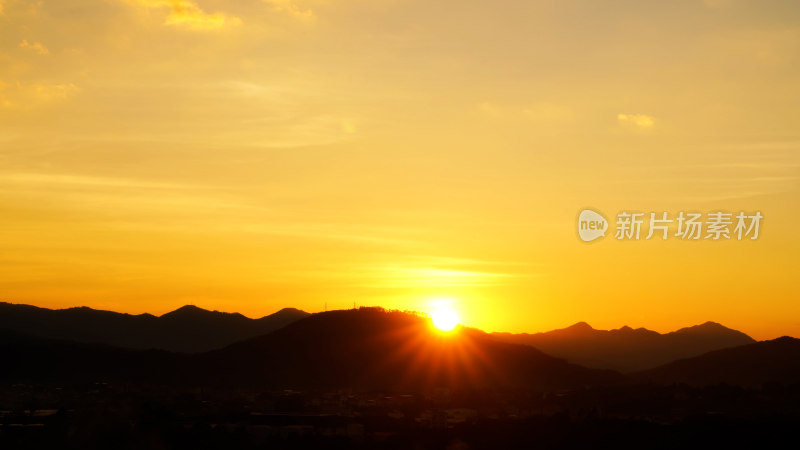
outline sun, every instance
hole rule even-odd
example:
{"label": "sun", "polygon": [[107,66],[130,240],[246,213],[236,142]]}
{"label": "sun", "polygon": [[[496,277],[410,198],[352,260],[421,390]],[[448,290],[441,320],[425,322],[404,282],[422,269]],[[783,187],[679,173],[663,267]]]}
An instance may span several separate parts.
{"label": "sun", "polygon": [[431,313],[431,318],[434,326],[441,331],[451,331],[458,325],[459,321],[458,314],[452,308],[444,306],[440,306]]}

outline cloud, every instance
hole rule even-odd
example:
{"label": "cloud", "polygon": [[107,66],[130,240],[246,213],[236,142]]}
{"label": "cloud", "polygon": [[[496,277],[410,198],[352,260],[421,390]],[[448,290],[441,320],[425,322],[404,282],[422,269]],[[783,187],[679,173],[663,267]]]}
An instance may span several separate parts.
{"label": "cloud", "polygon": [[201,31],[217,30],[226,27],[237,26],[241,24],[241,19],[237,17],[228,15],[220,12],[210,13],[205,12],[196,4],[189,0],[138,0],[135,2],[150,9],[165,9],[169,8],[169,13],[165,19],[164,24],[167,25],[185,28],[190,30]]}
{"label": "cloud", "polygon": [[18,173],[4,173],[1,181],[5,184],[15,184],[35,186],[62,187],[66,186],[87,187],[122,188],[153,189],[188,189],[189,187],[178,184],[170,183],[161,183],[119,178],[102,177],[68,174],[59,174],[41,173],[22,172]]}
{"label": "cloud", "polygon": [[520,274],[457,269],[436,267],[416,266],[405,264],[392,264],[383,266],[359,269],[365,282],[360,285],[384,288],[421,287],[436,288],[440,287],[477,286],[493,286],[507,284],[510,279],[526,276]]}
{"label": "cloud", "polygon": [[303,20],[313,19],[315,16],[314,12],[310,9],[302,9],[292,0],[264,0],[265,3],[272,5],[274,10],[280,12],[285,13],[295,18]]}
{"label": "cloud", "polygon": [[496,105],[489,102],[483,102],[477,105],[478,110],[485,115],[492,118],[497,119],[501,118],[503,116],[503,112],[501,108]]}
{"label": "cloud", "polygon": [[14,105],[12,103],[7,97],[6,91],[9,85],[8,83],[4,83],[1,79],[0,81],[0,107],[10,107]]}
{"label": "cloud", "polygon": [[26,83],[16,82],[15,84],[5,83],[0,80],[0,106],[10,108],[35,105],[35,104],[68,99],[78,92],[79,88],[71,83]]}
{"label": "cloud", "polygon": [[643,114],[629,114],[621,113],[616,116],[618,120],[621,124],[628,125],[632,125],[644,129],[653,127],[655,123],[655,119],[651,116]]}
{"label": "cloud", "polygon": [[65,99],[70,97],[78,91],[78,87],[71,83],[63,84],[44,84],[34,83],[27,85],[27,89],[35,94],[38,98],[46,101],[60,99]]}
{"label": "cloud", "polygon": [[29,49],[35,52],[40,55],[45,55],[49,54],[49,50],[45,46],[38,42],[34,42],[30,43],[24,39],[19,45],[20,48]]}

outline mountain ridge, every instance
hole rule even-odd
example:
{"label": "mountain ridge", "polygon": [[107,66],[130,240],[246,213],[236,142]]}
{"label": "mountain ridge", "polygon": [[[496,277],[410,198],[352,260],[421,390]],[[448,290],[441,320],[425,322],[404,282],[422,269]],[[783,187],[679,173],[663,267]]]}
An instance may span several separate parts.
{"label": "mountain ridge", "polygon": [[435,330],[429,319],[406,313],[369,308],[316,313],[270,333],[237,342],[223,348],[196,354],[183,354],[157,350],[122,349],[105,345],[30,337],[17,332],[0,330],[0,358],[9,368],[0,374],[0,379],[16,382],[68,382],[81,383],[98,381],[174,385],[217,388],[296,389],[328,389],[351,388],[360,390],[425,391],[442,387],[453,389],[531,389],[549,391],[621,384],[626,379],[617,372],[585,368],[545,354],[528,346],[498,342],[484,333],[462,328],[445,335]]}
{"label": "mountain ridge", "polygon": [[[0,358],[4,363],[0,379],[12,382],[83,383],[100,381],[218,388],[295,389],[328,389],[351,388],[362,390],[423,391],[440,387],[459,389],[532,389],[543,392],[635,384],[684,384],[710,386],[722,383],[747,387],[758,387],[769,383],[800,384],[800,340],[788,337],[717,350],[671,362],[655,368],[626,375],[610,370],[588,368],[545,353],[528,345],[500,342],[491,334],[461,326],[451,333],[436,332],[429,319],[411,314],[374,308],[361,308],[312,314],[271,332],[235,342],[218,349],[192,354],[115,347],[110,345],[31,336],[22,332],[0,329]],[[717,323],[700,329],[720,328]]]}
{"label": "mountain ridge", "polygon": [[0,302],[0,329],[22,332],[37,337],[99,343],[134,349],[161,349],[177,352],[196,353],[223,347],[234,342],[270,332],[307,316],[306,312],[292,308],[284,308],[272,314],[254,319],[239,314],[205,310],[194,305],[186,305],[159,316],[146,313],[134,315],[90,308],[85,306],[62,309],[50,309],[27,305]]}
{"label": "mountain ridge", "polygon": [[644,328],[633,328],[626,325],[617,329],[607,330],[595,329],[585,322],[579,322],[568,327],[550,331],[530,334],[492,333],[493,337],[502,341],[530,345],[547,353],[587,367],[616,370],[625,373],[634,372],[654,368],[675,360],[700,355],[710,351],[757,342],[744,333],[724,326],[716,322],[708,321],[701,324],[682,328],[664,334]]}

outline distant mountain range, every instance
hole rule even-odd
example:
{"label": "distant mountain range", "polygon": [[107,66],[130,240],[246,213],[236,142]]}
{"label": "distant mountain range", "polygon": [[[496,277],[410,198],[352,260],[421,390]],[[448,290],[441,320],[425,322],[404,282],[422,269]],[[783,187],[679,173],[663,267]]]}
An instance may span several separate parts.
{"label": "distant mountain range", "polygon": [[121,349],[100,345],[30,337],[14,332],[0,332],[0,359],[4,365],[0,378],[20,382],[74,382],[109,381],[231,388],[336,388],[349,387],[361,389],[418,390],[440,387],[474,389],[497,388],[551,390],[619,384],[626,380],[616,372],[585,368],[544,354],[528,346],[501,343],[482,333],[463,329],[455,335],[445,336],[434,331],[427,319],[404,313],[363,308],[358,310],[337,311],[315,314],[266,335],[236,343],[225,348],[201,354],[183,354],[152,350],[148,351]]}
{"label": "distant mountain range", "polygon": [[180,352],[202,352],[223,347],[232,343],[271,332],[309,315],[309,313],[291,308],[283,309],[273,314],[257,319],[250,319],[240,314],[211,311],[188,305],[158,317],[150,314],[131,315],[82,307],[54,310],[25,305],[0,302],[0,330],[15,331],[36,337],[102,344],[135,349],[159,349]]}
{"label": "distant mountain range", "polygon": [[[271,389],[275,388],[326,389],[347,387],[370,390],[416,391],[440,387],[463,389],[532,389],[546,391],[640,383],[711,385],[722,383],[752,387],[772,382],[800,384],[800,340],[787,337],[757,343],[744,334],[711,322],[665,334],[642,329],[595,330],[583,323],[561,330],[532,335],[490,334],[460,326],[452,335],[435,332],[429,320],[415,315],[372,308],[310,314],[288,308],[259,320],[187,306],[159,317],[146,314],[135,316],[85,308],[50,310],[22,305],[0,304],[0,380],[11,382],[86,383],[101,381],[206,387]],[[630,372],[627,376],[601,367],[616,366]]]}
{"label": "distant mountain range", "polygon": [[596,330],[583,321],[566,328],[542,333],[528,334],[493,333],[493,337],[501,341],[532,346],[548,354],[588,367],[616,370],[625,373],[650,369],[680,359],[697,356],[711,351],[754,343],[756,341],[744,333],[727,328],[715,322],[709,322],[664,334],[642,328],[634,329],[626,326],[615,330]]}

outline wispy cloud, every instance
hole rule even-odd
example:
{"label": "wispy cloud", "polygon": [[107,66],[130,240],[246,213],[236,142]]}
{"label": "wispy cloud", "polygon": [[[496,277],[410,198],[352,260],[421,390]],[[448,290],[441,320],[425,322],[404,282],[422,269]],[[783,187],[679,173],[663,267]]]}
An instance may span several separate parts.
{"label": "wispy cloud", "polygon": [[303,8],[297,5],[294,0],[264,0],[264,2],[272,6],[275,11],[281,12],[289,15],[295,18],[303,20],[307,20],[315,18],[314,12],[309,8]]}
{"label": "wispy cloud", "polygon": [[204,11],[196,4],[189,0],[135,0],[135,3],[150,8],[157,9],[170,10],[164,21],[164,25],[174,26],[197,31],[201,31],[218,30],[227,27],[237,26],[242,23],[241,19],[221,12],[209,13]]}
{"label": "wispy cloud", "polygon": [[8,108],[29,107],[41,103],[67,99],[76,94],[80,90],[77,86],[71,83],[27,83],[17,82],[13,84],[4,82],[0,79],[0,106]]}
{"label": "wispy cloud", "polygon": [[33,51],[40,55],[45,55],[49,54],[49,50],[45,46],[39,42],[29,42],[28,40],[24,39],[19,45],[20,48],[32,50]]}
{"label": "wispy cloud", "polygon": [[430,255],[403,255],[402,261],[394,261],[358,269],[366,281],[366,286],[386,288],[407,287],[423,287],[427,288],[506,285],[516,279],[540,275],[535,271],[531,271],[531,264],[468,258],[446,257]]}
{"label": "wispy cloud", "polygon": [[384,288],[397,287],[426,287],[430,288],[470,286],[489,286],[506,284],[509,278],[521,276],[516,274],[481,271],[472,271],[433,267],[415,267],[403,265],[388,265],[374,269],[374,274],[365,273],[365,278],[373,280],[367,285]]}
{"label": "wispy cloud", "polygon": [[502,108],[501,108],[494,104],[489,102],[483,102],[477,105],[478,110],[483,114],[494,119],[502,118],[504,114]]}
{"label": "wispy cloud", "polygon": [[[110,216],[123,215],[131,218],[129,222],[114,224],[120,227],[185,233],[186,222],[197,221],[198,227],[204,233],[294,237],[308,240],[354,242],[366,245],[388,246],[408,246],[413,242],[407,228],[368,225],[338,220],[300,220],[271,213],[261,204],[248,200],[247,195],[235,189],[217,185],[174,183],[125,177],[110,177],[73,173],[21,172],[0,172],[0,195],[14,196],[22,193],[27,196],[41,195],[50,199],[57,198],[60,208],[81,210],[98,205],[116,205],[108,210]],[[207,217],[226,210],[225,217],[231,220],[209,221]],[[169,223],[160,219],[166,216],[181,218],[178,222]]]}
{"label": "wispy cloud", "polygon": [[655,125],[655,121],[654,117],[644,114],[631,114],[621,113],[616,116],[620,124],[627,125],[632,125],[636,127],[644,129],[653,127]]}
{"label": "wispy cloud", "polygon": [[171,189],[184,188],[185,186],[169,183],[150,182],[130,179],[89,176],[69,174],[60,174],[38,173],[21,172],[21,173],[9,173],[0,175],[0,180],[4,183],[27,184],[42,186],[66,185],[81,186],[146,188],[161,189]]}

